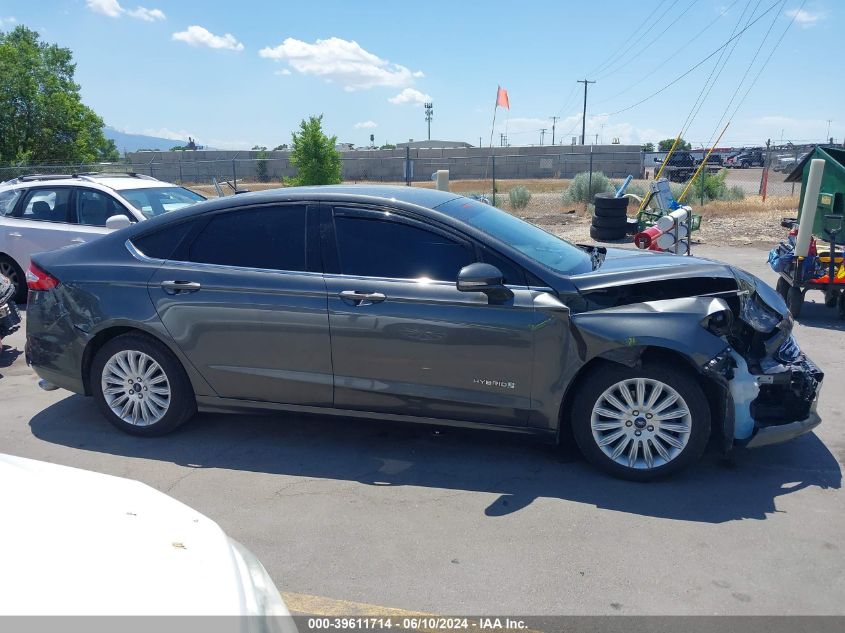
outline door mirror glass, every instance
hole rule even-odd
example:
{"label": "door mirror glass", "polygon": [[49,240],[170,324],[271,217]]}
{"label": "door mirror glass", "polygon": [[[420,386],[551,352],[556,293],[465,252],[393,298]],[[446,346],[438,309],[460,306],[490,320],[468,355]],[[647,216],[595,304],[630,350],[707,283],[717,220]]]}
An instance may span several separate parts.
{"label": "door mirror glass", "polygon": [[117,214],[107,218],[105,225],[107,229],[112,231],[121,229],[127,227],[131,225],[131,221],[126,215],[122,214]]}
{"label": "door mirror glass", "polygon": [[497,267],[487,263],[474,263],[464,267],[460,270],[456,284],[459,291],[466,292],[483,292],[491,299],[500,301],[509,299],[514,295],[504,284],[504,275]]}

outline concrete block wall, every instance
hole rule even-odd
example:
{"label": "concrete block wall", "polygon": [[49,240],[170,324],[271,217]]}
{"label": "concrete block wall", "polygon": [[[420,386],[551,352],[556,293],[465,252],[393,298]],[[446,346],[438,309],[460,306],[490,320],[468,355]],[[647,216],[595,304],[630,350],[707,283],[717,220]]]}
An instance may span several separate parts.
{"label": "concrete block wall", "polygon": [[[449,169],[451,179],[478,179],[492,176],[494,156],[496,179],[535,178],[571,178],[577,173],[589,170],[591,149],[593,168],[617,179],[630,174],[640,178],[643,170],[642,154],[639,146],[604,145],[600,146],[546,146],[476,148],[411,149],[409,153],[413,164],[413,181],[427,181],[438,169]],[[193,152],[138,152],[127,155],[134,171],[151,175],[166,181],[192,183],[208,183],[215,177],[220,180],[256,181],[259,151],[198,151]],[[344,181],[400,182],[404,180],[405,149],[390,150],[360,150],[341,153]],[[265,158],[269,180],[276,182],[296,175],[296,169],[290,165],[290,151],[270,151]]]}

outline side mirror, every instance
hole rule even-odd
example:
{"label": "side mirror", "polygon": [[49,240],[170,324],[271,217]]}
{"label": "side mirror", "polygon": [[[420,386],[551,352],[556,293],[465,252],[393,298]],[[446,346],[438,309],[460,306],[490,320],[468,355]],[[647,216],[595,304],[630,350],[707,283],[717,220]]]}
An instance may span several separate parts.
{"label": "side mirror", "polygon": [[117,214],[107,218],[105,227],[109,230],[113,231],[121,229],[127,227],[131,225],[131,221],[126,215],[122,214]]}
{"label": "side mirror", "polygon": [[474,263],[464,267],[460,270],[456,284],[457,289],[462,292],[484,292],[490,300],[505,301],[513,297],[513,292],[505,286],[503,273],[495,266],[485,263]]}

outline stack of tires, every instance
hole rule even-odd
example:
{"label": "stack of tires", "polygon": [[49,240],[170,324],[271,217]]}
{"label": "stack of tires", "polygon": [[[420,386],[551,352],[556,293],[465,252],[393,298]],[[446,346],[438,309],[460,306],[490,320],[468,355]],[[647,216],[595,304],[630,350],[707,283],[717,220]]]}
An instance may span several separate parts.
{"label": "stack of tires", "polygon": [[614,241],[624,239],[628,231],[627,207],[628,201],[627,197],[616,198],[613,193],[598,193],[594,199],[594,212],[589,236],[598,241]]}

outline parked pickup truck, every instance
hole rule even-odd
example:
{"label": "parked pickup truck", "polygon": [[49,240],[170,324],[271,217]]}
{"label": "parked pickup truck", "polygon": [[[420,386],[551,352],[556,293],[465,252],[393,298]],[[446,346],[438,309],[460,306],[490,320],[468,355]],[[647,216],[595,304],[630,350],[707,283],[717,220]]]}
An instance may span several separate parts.
{"label": "parked pickup truck", "polygon": [[[686,182],[692,177],[698,166],[698,162],[689,151],[681,150],[683,151],[675,151],[670,157],[664,169],[664,173],[670,181],[677,182]],[[715,172],[721,169],[721,165],[710,160],[708,162],[704,169],[708,172]],[[661,164],[664,159],[660,158],[655,158],[655,163]]]}

